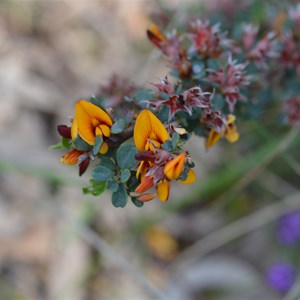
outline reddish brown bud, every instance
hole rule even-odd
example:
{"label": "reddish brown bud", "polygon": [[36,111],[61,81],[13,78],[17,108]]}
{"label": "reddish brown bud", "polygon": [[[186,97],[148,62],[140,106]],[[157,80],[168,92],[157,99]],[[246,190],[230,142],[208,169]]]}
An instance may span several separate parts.
{"label": "reddish brown bud", "polygon": [[79,176],[83,175],[84,173],[87,169],[89,165],[90,161],[90,157],[88,157],[79,164]]}
{"label": "reddish brown bud", "polygon": [[69,138],[70,140],[71,136],[71,127],[69,127],[65,125],[58,125],[57,130],[58,128],[58,132],[62,137],[67,138]]}

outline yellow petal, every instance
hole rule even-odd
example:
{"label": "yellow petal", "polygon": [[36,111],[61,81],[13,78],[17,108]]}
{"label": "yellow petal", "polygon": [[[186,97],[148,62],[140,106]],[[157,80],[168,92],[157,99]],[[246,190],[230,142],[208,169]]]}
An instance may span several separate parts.
{"label": "yellow petal", "polygon": [[94,144],[96,128],[101,125],[104,124],[108,126],[112,126],[112,121],[109,115],[103,110],[97,106],[85,100],[81,100],[76,103],[75,108],[75,118],[77,123],[78,131],[83,140],[87,142],[88,144],[92,145]]}
{"label": "yellow petal", "polygon": [[75,140],[77,136],[78,132],[78,127],[75,117],[72,122],[71,131],[71,136],[72,140]]}
{"label": "yellow petal", "polygon": [[168,200],[169,195],[170,191],[170,182],[166,181],[161,181],[163,182],[159,183],[157,187],[156,186],[157,194],[159,199],[164,202]]}
{"label": "yellow petal", "polygon": [[155,142],[158,142],[159,146],[167,140],[169,136],[167,131],[159,119],[149,110],[143,110],[137,118],[134,128],[134,142],[136,146],[139,151],[147,150],[151,149],[144,149],[149,139]]}
{"label": "yellow petal", "polygon": [[182,184],[191,184],[195,182],[197,178],[196,179],[196,175],[195,172],[191,169],[190,168],[187,178],[184,180],[178,180],[178,182],[180,182]]}
{"label": "yellow petal", "polygon": [[108,150],[108,144],[105,142],[103,142],[99,150],[100,155],[101,154],[105,154]]}
{"label": "yellow petal", "polygon": [[83,154],[85,152],[80,151],[76,149],[74,149],[64,155],[60,160],[61,162],[68,165],[72,165],[77,164],[79,156]]}
{"label": "yellow petal", "polygon": [[170,161],[166,163],[166,165],[164,169],[164,175],[170,180],[174,180],[180,177],[181,173],[182,173],[185,161],[186,153],[184,152],[182,153]]}
{"label": "yellow petal", "polygon": [[100,128],[104,136],[108,137],[110,136],[110,132],[111,132],[109,127],[107,125],[103,124],[102,125],[101,123]]}
{"label": "yellow petal", "polygon": [[148,163],[145,161],[141,161],[141,162],[137,170],[136,174],[136,178],[140,178],[139,177],[141,173],[141,179],[143,179],[145,174]]}
{"label": "yellow petal", "polygon": [[220,134],[213,129],[211,129],[209,133],[209,135],[206,141],[205,146],[206,148],[210,148],[216,144],[221,137],[221,134]]}
{"label": "yellow petal", "polygon": [[235,116],[231,114],[229,114],[228,116],[227,114],[226,120],[227,118],[227,123],[228,125],[233,124],[236,119],[236,116]]}
{"label": "yellow petal", "polygon": [[239,138],[239,133],[235,130],[237,130],[236,126],[233,126],[233,125],[227,129],[225,133],[225,138],[231,143],[232,143],[236,142]]}
{"label": "yellow petal", "polygon": [[101,126],[99,126],[95,128],[94,132],[95,136],[99,136],[98,135],[102,137],[103,135],[103,133],[100,127]]}
{"label": "yellow petal", "polygon": [[161,143],[154,140],[150,140],[150,139],[146,142],[145,146],[145,150],[149,150],[154,151],[155,148],[159,148],[161,147]]}

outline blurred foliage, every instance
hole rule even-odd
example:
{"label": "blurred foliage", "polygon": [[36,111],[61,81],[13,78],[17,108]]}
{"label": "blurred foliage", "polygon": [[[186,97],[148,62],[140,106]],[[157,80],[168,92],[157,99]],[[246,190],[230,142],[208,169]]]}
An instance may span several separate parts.
{"label": "blurred foliage", "polygon": [[[209,252],[208,257],[201,257],[200,251],[187,258],[185,254],[198,243],[206,243],[218,230],[231,226],[238,231],[240,221],[282,201],[299,191],[300,162],[298,125],[288,124],[288,111],[283,107],[286,102],[299,94],[299,76],[295,65],[278,70],[272,58],[267,58],[267,70],[251,62],[245,68],[246,74],[252,74],[251,84],[239,90],[247,99],[236,104],[235,111],[240,140],[232,145],[222,140],[206,154],[203,145],[208,133],[206,129],[195,127],[197,118],[186,121],[188,115],[184,112],[177,113],[178,120],[203,138],[196,140],[190,139],[186,145],[192,154],[199,179],[191,188],[175,185],[168,204],[151,201],[140,210],[132,204],[120,212],[112,208],[104,187],[113,193],[122,192],[123,197],[113,197],[116,206],[124,206],[127,200],[124,190],[124,184],[133,191],[138,185],[133,168],[123,157],[131,152],[118,153],[114,148],[115,161],[96,163],[96,168],[105,167],[112,171],[116,180],[109,180],[105,183],[88,179],[92,172],[88,169],[83,178],[74,177],[74,168],[70,172],[56,165],[57,156],[45,149],[58,138],[53,134],[55,125],[63,122],[70,111],[70,102],[61,100],[67,98],[75,100],[94,92],[109,100],[109,104],[124,98],[119,86],[125,87],[126,101],[133,99],[139,107],[137,112],[144,108],[143,100],[152,100],[155,91],[146,81],[156,82],[157,76],[165,77],[165,61],[151,62],[151,68],[157,67],[156,72],[145,79],[136,72],[143,67],[149,68],[143,53],[149,54],[151,47],[133,28],[140,26],[139,14],[143,18],[148,14],[166,36],[175,28],[180,35],[185,32],[190,22],[200,18],[213,24],[220,23],[221,32],[236,40],[242,38],[242,25],[251,23],[259,26],[257,39],[262,39],[266,33],[278,28],[287,33],[294,30],[288,16],[288,7],[296,7],[297,1],[238,1],[223,0],[200,3],[187,2],[181,7],[166,1],[157,1],[145,13],[145,7],[140,7],[136,14],[130,12],[129,3],[122,14],[117,4],[103,2],[100,6],[107,11],[111,22],[93,6],[61,4],[29,2],[23,5],[8,1],[1,2],[1,18],[5,25],[1,30],[0,40],[9,46],[8,34],[18,41],[11,53],[20,49],[31,68],[17,84],[20,101],[16,110],[21,112],[3,127],[8,134],[3,136],[0,146],[3,153],[0,160],[1,192],[1,206],[13,209],[1,211],[3,222],[1,229],[12,228],[16,212],[22,215],[21,230],[11,234],[10,240],[1,235],[4,252],[0,253],[1,299],[54,299],[58,295],[75,295],[79,299],[103,298],[108,299],[157,298],[138,280],[143,277],[174,300],[178,295],[185,299],[282,299],[282,293],[273,286],[269,287],[265,274],[268,267],[279,261],[290,262],[299,274],[299,241],[293,246],[284,245],[277,237],[278,220],[274,217],[272,222],[240,237],[234,241],[216,241],[220,246]],[[62,216],[61,210],[65,210],[89,232],[93,232],[100,240],[107,240],[113,257],[90,241],[75,225],[64,228],[61,224],[74,224]],[[115,69],[126,75],[140,86],[135,87],[121,78],[117,91],[103,88],[102,79]],[[47,221],[46,230],[33,236],[31,249],[25,237],[28,227],[41,228],[40,219]],[[37,77],[41,79],[42,95],[33,84],[28,97],[28,90],[19,90],[23,83],[29,86],[28,79]],[[214,106],[228,114],[227,104],[220,92],[214,94]],[[128,117],[113,123],[112,132],[119,135],[128,125]],[[38,115],[42,123],[34,123],[33,115],[29,114],[30,130],[18,121],[29,112]],[[226,65],[228,57],[222,57],[218,63],[208,59],[207,66],[215,71]],[[136,266],[141,271],[136,277],[120,263],[119,254],[132,266]],[[126,52],[124,66],[117,68],[118,55],[127,44],[135,47]],[[39,247],[49,232],[54,233],[46,247],[51,255],[39,254]],[[168,76],[178,97],[185,89],[176,82],[176,78]],[[162,122],[168,121],[168,110],[161,109],[157,115]],[[233,53],[239,64],[246,61],[244,53]],[[194,84],[210,88],[214,86],[196,78]],[[115,50],[110,56],[103,56],[110,42]],[[21,140],[19,144],[10,145],[9,135]],[[200,69],[208,67],[197,58],[192,57]],[[41,140],[40,152],[42,156],[36,155],[37,140]],[[176,149],[175,143],[166,145],[168,151]],[[114,28],[112,22],[120,23],[123,30]],[[189,259],[200,260],[192,266],[187,263]],[[43,64],[38,52],[45,58],[52,58]],[[140,206],[140,201],[133,197],[128,199]],[[3,106],[3,121],[9,115]],[[122,42],[114,44],[111,39],[118,40],[118,33]],[[85,194],[97,195],[81,197],[81,186]],[[59,146],[70,146],[63,139]],[[109,170],[95,176],[110,175]],[[128,19],[136,20],[131,28]],[[103,40],[105,30],[109,36],[107,40]],[[163,100],[167,100],[169,95],[161,95]],[[27,144],[17,132],[26,137]],[[22,59],[16,62],[23,68]],[[180,261],[182,268],[174,268]],[[52,20],[58,20],[58,29]],[[1,60],[5,71],[8,66]],[[283,43],[277,50],[285,49]],[[57,284],[51,276],[62,283]],[[174,69],[173,75],[180,75]],[[183,85],[188,83],[181,78]]]}

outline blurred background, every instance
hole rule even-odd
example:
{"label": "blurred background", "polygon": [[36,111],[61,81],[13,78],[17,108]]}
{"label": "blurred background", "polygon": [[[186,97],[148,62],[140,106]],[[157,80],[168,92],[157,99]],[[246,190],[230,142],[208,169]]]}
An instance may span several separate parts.
{"label": "blurred background", "polygon": [[[261,130],[250,122],[240,128],[243,137],[236,147],[223,144],[206,153],[201,138],[193,138],[188,145],[195,162],[199,179],[193,188],[184,186],[173,188],[169,203],[165,204],[154,201],[139,209],[130,204],[124,209],[117,209],[112,206],[109,195],[104,194],[99,197],[83,196],[81,189],[88,184],[89,172],[81,178],[77,177],[78,169],[60,164],[59,159],[64,152],[48,150],[49,146],[58,142],[57,124],[66,124],[73,113],[74,103],[93,94],[115,74],[136,84],[151,88],[151,84],[167,74],[166,64],[146,38],[145,31],[153,19],[172,27],[192,13],[201,13],[199,1],[122,0],[112,1],[1,1],[0,6],[0,273],[0,299],[47,299],[51,300],[116,299],[281,299],[281,295],[269,287],[265,278],[265,270],[274,261],[278,251],[274,231],[275,219],[289,208],[277,201],[298,192],[300,168],[289,155],[282,164],[281,154],[288,150],[295,135],[287,135],[286,140],[267,143],[264,148],[256,148],[259,139],[264,140]],[[229,18],[235,5],[246,10],[249,0],[241,1],[237,4],[228,0],[206,2],[207,10],[224,9],[223,13]]]}

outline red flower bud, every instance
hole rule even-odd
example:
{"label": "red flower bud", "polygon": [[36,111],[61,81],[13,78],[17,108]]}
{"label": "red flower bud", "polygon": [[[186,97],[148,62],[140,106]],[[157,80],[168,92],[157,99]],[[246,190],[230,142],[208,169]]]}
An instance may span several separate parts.
{"label": "red flower bud", "polygon": [[66,138],[70,139],[71,137],[71,127],[69,127],[65,125],[58,125],[57,129],[59,134],[63,137]]}

